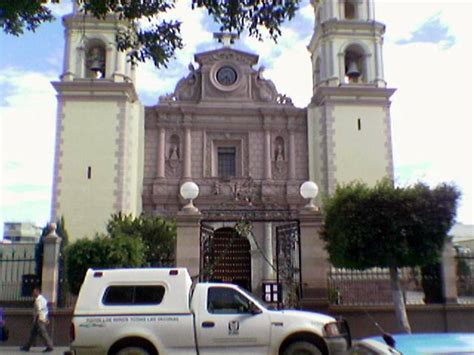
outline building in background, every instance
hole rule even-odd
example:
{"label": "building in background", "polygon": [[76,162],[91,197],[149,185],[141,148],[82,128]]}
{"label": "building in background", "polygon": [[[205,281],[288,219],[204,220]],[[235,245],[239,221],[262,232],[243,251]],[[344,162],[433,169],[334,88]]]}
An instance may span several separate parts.
{"label": "building in background", "polygon": [[42,232],[42,228],[37,226],[32,223],[26,222],[4,222],[4,230],[3,241],[9,243],[36,243],[38,242]]}

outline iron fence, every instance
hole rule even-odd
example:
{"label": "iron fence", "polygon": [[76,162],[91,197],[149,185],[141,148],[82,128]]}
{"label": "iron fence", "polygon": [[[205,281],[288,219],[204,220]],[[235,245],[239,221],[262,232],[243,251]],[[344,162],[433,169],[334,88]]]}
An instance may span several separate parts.
{"label": "iron fence", "polygon": [[457,266],[457,281],[458,299],[460,303],[474,303],[474,253],[469,250],[458,250],[456,258]]}
{"label": "iron fence", "polygon": [[32,290],[38,283],[38,279],[35,274],[35,270],[36,262],[33,256],[27,252],[27,250],[20,252],[11,251],[7,253],[2,250],[0,253],[0,306],[30,306],[33,299],[32,296]]}

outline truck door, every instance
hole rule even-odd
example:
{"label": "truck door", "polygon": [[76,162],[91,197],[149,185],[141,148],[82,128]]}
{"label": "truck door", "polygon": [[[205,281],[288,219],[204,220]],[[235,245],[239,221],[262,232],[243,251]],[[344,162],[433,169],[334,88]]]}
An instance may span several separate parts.
{"label": "truck door", "polygon": [[196,328],[198,339],[198,346],[202,355],[213,354],[267,354],[270,341],[270,318],[268,312],[263,311],[258,308],[253,301],[244,294],[233,288],[222,286],[212,286],[207,289],[206,309],[201,311],[200,315],[196,320]]}

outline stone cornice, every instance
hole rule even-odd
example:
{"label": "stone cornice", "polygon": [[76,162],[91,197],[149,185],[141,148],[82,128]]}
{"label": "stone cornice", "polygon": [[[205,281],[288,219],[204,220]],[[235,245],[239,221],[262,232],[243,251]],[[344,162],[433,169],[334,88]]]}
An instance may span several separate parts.
{"label": "stone cornice", "polygon": [[262,105],[236,106],[223,106],[195,104],[186,105],[158,105],[144,108],[148,111],[155,111],[158,115],[167,114],[176,114],[180,115],[183,111],[196,116],[200,115],[207,116],[267,116],[284,116],[282,117],[292,116],[296,117],[301,116],[305,116],[306,109],[283,105],[274,105],[266,107],[262,107]]}
{"label": "stone cornice", "polygon": [[65,81],[52,82],[53,87],[56,89],[57,93],[64,97],[71,98],[69,97],[78,98],[84,97],[88,99],[95,97],[103,99],[108,98],[115,99],[118,97],[122,97],[131,101],[136,101],[138,98],[134,84],[130,82],[115,82],[108,80],[96,80],[87,79],[83,80]]}
{"label": "stone cornice", "polygon": [[385,25],[379,22],[375,21],[365,21],[347,20],[343,20],[331,19],[322,23],[320,28],[322,28],[321,35],[326,35],[328,32],[337,31],[339,34],[340,30],[349,32],[356,31],[361,31],[363,30],[377,33],[382,36],[385,32]]}
{"label": "stone cornice", "polygon": [[86,29],[94,29],[112,27],[128,27],[127,22],[119,19],[117,15],[113,14],[107,15],[105,19],[99,19],[91,15],[77,14],[70,14],[63,16],[62,20],[64,25],[71,29],[78,29],[82,30]]}
{"label": "stone cornice", "polygon": [[390,98],[396,90],[391,88],[378,88],[371,85],[343,85],[336,87],[327,87],[321,86],[317,88],[316,94],[312,98],[311,102],[318,105],[329,102],[336,102],[342,104],[357,104],[361,103],[371,105],[371,104],[378,105],[382,103],[389,104],[389,100]]}

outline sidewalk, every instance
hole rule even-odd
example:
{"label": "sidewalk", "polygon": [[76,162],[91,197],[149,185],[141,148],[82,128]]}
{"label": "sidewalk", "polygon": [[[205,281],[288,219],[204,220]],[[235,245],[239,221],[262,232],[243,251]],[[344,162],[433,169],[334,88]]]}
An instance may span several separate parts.
{"label": "sidewalk", "polygon": [[[29,352],[24,352],[20,351],[20,347],[6,346],[1,346],[0,344],[0,353],[1,355],[20,354],[40,354],[46,348],[44,347],[32,347]],[[63,355],[63,352],[69,350],[69,347],[55,347],[53,352],[50,352],[46,354],[59,355]]]}

